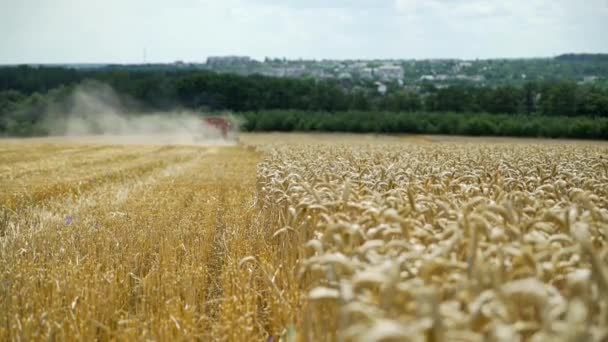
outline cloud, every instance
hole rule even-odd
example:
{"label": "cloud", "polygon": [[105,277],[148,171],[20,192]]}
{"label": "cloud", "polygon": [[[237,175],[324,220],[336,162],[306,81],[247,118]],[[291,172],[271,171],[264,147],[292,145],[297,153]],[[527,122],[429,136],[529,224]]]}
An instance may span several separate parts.
{"label": "cloud", "polygon": [[335,0],[331,1],[323,0],[310,0],[306,1],[298,0],[258,0],[254,3],[262,5],[268,5],[281,6],[295,9],[308,8],[319,9],[336,8],[348,10],[355,9],[374,9],[387,8],[391,6],[391,0]]}
{"label": "cloud", "polygon": [[404,18],[400,25],[402,37],[413,31],[420,35],[422,41],[432,41],[436,44],[419,44],[431,54],[449,55],[456,51],[459,56],[471,58],[491,56],[498,57],[549,56],[566,52],[581,52],[608,51],[608,43],[599,37],[599,32],[608,31],[608,17],[604,11],[607,1],[603,0],[591,0],[584,3],[565,0],[522,0],[500,1],[464,0],[394,0],[395,11]]}
{"label": "cloud", "polygon": [[143,49],[147,49],[148,61],[171,62],[175,60],[202,61],[209,55],[241,54],[261,58],[265,56],[296,58],[413,58],[458,57],[463,58],[486,57],[543,56],[572,51],[608,51],[608,45],[601,32],[608,32],[608,0],[587,0],[583,3],[569,0],[313,0],[306,1],[296,0],[107,0],[100,2],[70,0],[36,0],[0,1],[0,63],[43,62],[141,62]]}
{"label": "cloud", "polygon": [[394,6],[399,13],[407,15],[421,15],[419,14],[457,17],[463,17],[472,18],[470,17],[484,18],[507,15],[511,14],[511,5],[513,2],[473,0],[453,0],[449,1],[443,0],[395,0]]}

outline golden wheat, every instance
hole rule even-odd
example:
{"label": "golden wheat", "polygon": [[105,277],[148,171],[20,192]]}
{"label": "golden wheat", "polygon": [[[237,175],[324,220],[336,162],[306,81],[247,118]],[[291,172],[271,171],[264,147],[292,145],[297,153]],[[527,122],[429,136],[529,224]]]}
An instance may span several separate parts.
{"label": "golden wheat", "polygon": [[289,254],[279,258],[298,271],[301,297],[293,305],[303,307],[298,324],[302,338],[308,340],[329,339],[375,341],[398,340],[533,340],[603,340],[608,337],[608,249],[606,243],[608,228],[608,150],[601,146],[530,144],[464,144],[408,145],[391,144],[360,146],[294,146],[273,148],[258,168],[258,185],[264,216],[275,218],[276,236],[282,241],[277,250]]}
{"label": "golden wheat", "polygon": [[244,147],[78,145],[40,140],[0,142],[0,340],[248,340],[437,341],[601,341],[608,338],[608,151],[606,144],[503,140],[455,140],[433,143],[433,139],[342,135],[296,135],[243,135]]}

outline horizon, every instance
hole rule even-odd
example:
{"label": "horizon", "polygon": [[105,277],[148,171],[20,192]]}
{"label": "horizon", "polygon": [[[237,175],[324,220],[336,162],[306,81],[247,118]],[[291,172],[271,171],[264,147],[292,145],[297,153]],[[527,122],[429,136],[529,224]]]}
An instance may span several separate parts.
{"label": "horizon", "polygon": [[510,57],[472,58],[474,59],[448,57],[438,58],[355,58],[332,59],[324,58],[313,59],[295,58],[275,57],[267,56],[260,58],[244,55],[210,55],[201,60],[192,61],[179,59],[172,61],[154,61],[128,62],[124,63],[118,62],[89,61],[81,62],[56,62],[50,63],[40,62],[18,63],[0,63],[0,66],[55,66],[78,65],[98,65],[102,66],[125,65],[167,65],[180,63],[200,65],[207,64],[207,58],[220,57],[247,57],[255,62],[264,63],[266,58],[271,60],[278,59],[284,59],[291,62],[312,62],[335,61],[345,62],[352,61],[397,61],[401,62],[422,61],[489,61],[502,60],[506,61],[529,60],[550,60],[563,55],[608,55],[608,51],[604,52],[566,52],[549,56]]}

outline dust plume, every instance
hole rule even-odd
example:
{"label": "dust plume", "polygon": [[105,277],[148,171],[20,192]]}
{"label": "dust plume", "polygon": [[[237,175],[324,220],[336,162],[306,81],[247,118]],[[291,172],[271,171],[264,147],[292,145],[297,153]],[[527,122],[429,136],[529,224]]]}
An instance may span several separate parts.
{"label": "dust plume", "polygon": [[124,102],[110,86],[97,82],[86,82],[75,89],[68,99],[67,105],[63,106],[68,109],[60,112],[51,111],[44,123],[45,127],[51,135],[83,140],[127,144],[231,144],[229,139],[223,139],[218,129],[206,123],[202,118],[202,113],[198,114],[184,111],[138,114],[126,106]]}

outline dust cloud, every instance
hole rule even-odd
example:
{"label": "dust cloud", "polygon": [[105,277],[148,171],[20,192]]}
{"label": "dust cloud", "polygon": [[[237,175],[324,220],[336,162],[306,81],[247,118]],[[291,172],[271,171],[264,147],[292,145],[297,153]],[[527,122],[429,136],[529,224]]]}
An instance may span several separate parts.
{"label": "dust cloud", "polygon": [[126,106],[124,102],[109,85],[97,82],[86,82],[75,89],[68,99],[67,109],[60,112],[50,110],[43,124],[52,137],[62,137],[75,141],[126,144],[131,144],[226,145],[234,144],[234,139],[223,139],[218,129],[205,123],[202,119],[202,113],[198,114],[184,111],[138,114]]}

